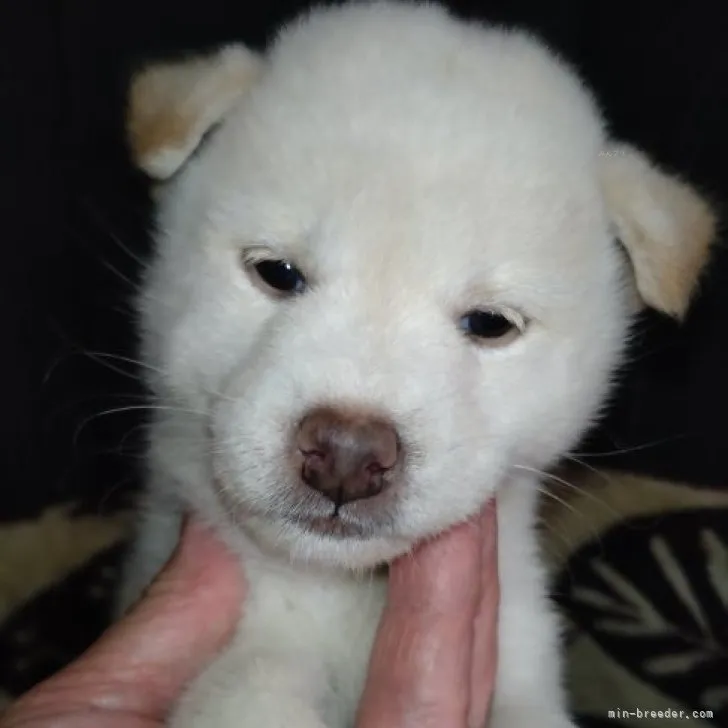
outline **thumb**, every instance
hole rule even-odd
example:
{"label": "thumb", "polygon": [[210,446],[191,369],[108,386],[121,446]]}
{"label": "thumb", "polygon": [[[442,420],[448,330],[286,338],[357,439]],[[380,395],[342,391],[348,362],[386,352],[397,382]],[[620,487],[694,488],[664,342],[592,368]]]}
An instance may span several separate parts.
{"label": "thumb", "polygon": [[[245,589],[239,561],[199,524],[190,523],[185,527],[178,549],[139,604],[72,665],[32,690],[14,705],[3,723],[4,727],[40,724],[42,717],[70,718],[83,712],[98,715],[104,712],[131,715],[151,721],[163,718],[181,690],[229,640],[237,624]],[[52,725],[65,725],[62,720]]]}

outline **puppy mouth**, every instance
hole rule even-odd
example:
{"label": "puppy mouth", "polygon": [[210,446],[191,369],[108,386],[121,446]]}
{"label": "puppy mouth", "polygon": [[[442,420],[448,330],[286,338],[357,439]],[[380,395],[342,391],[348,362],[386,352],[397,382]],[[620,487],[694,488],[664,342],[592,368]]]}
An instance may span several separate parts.
{"label": "puppy mouth", "polygon": [[282,522],[294,527],[305,534],[328,537],[335,540],[353,540],[362,541],[383,536],[387,525],[357,512],[357,503],[341,507],[331,503],[324,507],[314,499],[291,504],[274,513],[267,510],[260,511],[246,505],[235,497],[225,488],[220,479],[216,478],[214,482],[214,490],[218,499],[225,510],[238,526],[242,526],[244,521],[250,517],[266,520],[272,523]]}
{"label": "puppy mouth", "polygon": [[342,516],[338,509],[334,509],[331,515],[289,515],[286,519],[306,532],[317,535],[330,537],[339,540],[350,539],[365,540],[374,536],[373,529],[353,520]]}

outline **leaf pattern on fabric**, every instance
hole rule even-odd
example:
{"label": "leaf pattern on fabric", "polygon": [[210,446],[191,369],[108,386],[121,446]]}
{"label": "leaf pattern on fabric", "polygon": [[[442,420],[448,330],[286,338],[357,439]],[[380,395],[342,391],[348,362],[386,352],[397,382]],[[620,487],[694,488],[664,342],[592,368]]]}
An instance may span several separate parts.
{"label": "leaf pattern on fabric", "polygon": [[560,603],[581,629],[589,633],[608,655],[639,678],[692,709],[713,711],[715,725],[728,725],[728,509],[695,509],[623,521],[573,554],[561,575],[557,587]]}

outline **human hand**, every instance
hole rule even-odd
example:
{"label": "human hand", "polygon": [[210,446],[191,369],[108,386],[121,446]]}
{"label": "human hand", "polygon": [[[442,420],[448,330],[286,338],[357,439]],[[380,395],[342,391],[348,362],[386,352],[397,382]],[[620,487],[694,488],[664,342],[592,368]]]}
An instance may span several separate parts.
{"label": "human hand", "polygon": [[16,702],[0,721],[0,728],[157,728],[164,725],[164,717],[186,684],[199,673],[231,637],[237,624],[244,595],[244,586],[237,559],[203,528],[194,522],[188,522],[175,554],[136,607],[123,619],[108,630],[95,645],[68,667],[34,688]]}
{"label": "human hand", "polygon": [[[459,526],[392,565],[388,600],[373,651],[369,675],[356,728],[404,728],[408,726],[454,728],[484,725],[493,684],[498,604],[495,513],[490,507],[476,523]],[[1,728],[159,728],[186,683],[200,672],[229,640],[238,621],[245,590],[237,560],[203,528],[191,522],[184,531],[180,548],[137,607],[73,664],[20,698],[0,722]]]}

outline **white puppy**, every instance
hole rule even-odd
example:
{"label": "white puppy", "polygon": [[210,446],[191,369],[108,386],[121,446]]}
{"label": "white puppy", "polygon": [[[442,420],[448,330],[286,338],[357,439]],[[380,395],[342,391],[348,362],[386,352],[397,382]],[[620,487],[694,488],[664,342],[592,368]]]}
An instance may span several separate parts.
{"label": "white puppy", "polygon": [[622,353],[636,298],[679,318],[684,313],[713,236],[711,209],[688,186],[652,166],[640,152],[609,140],[593,100],[572,71],[529,35],[457,21],[437,7],[382,2],[317,10],[285,29],[263,58],[237,45],[207,57],[153,67],[136,76],[130,94],[129,134],[136,161],[160,183],[156,255],[147,273],[140,305],[145,363],[158,410],[150,432],[148,498],[121,602],[127,606],[152,577],[176,543],[181,509],[196,511],[240,554],[251,591],[235,641],[183,696],[170,725],[251,728],[343,728],[352,722],[384,596],[384,583],[370,571],[476,512],[497,493],[501,582],[500,659],[491,725],[501,728],[567,728],[556,625],[537,552],[534,520],[540,472],[575,445],[602,405]]}

